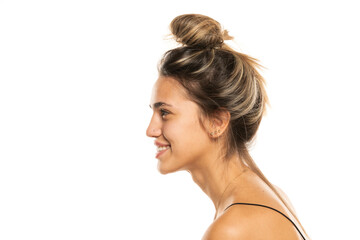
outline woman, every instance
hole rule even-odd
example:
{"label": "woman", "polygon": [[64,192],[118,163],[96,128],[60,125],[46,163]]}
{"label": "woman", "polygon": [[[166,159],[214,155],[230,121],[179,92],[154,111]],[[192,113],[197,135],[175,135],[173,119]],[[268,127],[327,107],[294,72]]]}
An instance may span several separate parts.
{"label": "woman", "polygon": [[150,106],[153,110],[153,115],[147,130],[147,136],[155,138],[155,144],[158,148],[158,170],[163,174],[183,170],[189,171],[193,179],[212,200],[216,210],[214,220],[204,235],[203,240],[224,239],[287,239],[308,239],[290,204],[282,192],[270,183],[260,171],[249,154],[247,147],[255,135],[268,102],[263,79],[257,71],[258,65],[255,59],[235,51],[225,44],[224,40],[232,39],[226,30],[222,31],[219,23],[206,16],[194,14],[177,16],[171,23],[170,29],[177,41],[183,45],[165,53],[159,67],[159,77],[154,87]]}

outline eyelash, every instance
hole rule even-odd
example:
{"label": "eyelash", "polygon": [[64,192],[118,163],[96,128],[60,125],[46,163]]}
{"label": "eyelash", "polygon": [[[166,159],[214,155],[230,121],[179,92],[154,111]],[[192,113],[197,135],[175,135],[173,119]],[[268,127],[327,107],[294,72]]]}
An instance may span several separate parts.
{"label": "eyelash", "polygon": [[[161,117],[163,117],[165,116],[170,113],[164,110],[165,109],[160,109],[160,113]],[[166,115],[165,115],[165,114],[166,114]]]}

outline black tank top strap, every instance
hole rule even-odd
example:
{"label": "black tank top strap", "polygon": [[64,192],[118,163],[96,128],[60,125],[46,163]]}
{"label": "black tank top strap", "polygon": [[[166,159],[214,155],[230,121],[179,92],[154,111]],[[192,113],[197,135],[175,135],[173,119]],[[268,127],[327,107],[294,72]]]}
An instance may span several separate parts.
{"label": "black tank top strap", "polygon": [[259,204],[245,203],[232,203],[232,204],[227,207],[226,207],[224,211],[225,211],[230,207],[234,205],[244,205],[257,206],[266,208],[270,209],[279,213],[291,222],[296,229],[304,240],[306,240],[305,238],[299,229],[293,221],[287,216],[283,213],[278,210],[271,207]]}

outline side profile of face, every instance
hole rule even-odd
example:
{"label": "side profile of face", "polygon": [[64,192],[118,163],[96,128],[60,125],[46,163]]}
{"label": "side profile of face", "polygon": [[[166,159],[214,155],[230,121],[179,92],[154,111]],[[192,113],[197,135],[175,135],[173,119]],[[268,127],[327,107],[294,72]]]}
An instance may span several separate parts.
{"label": "side profile of face", "polygon": [[206,155],[211,142],[208,134],[201,125],[199,119],[199,109],[198,105],[186,97],[185,89],[177,81],[170,77],[166,77],[160,76],[154,86],[150,105],[153,110],[153,114],[149,125],[146,132],[147,136],[155,139],[155,145],[171,145],[168,147],[162,147],[156,155],[158,162],[158,169],[160,173],[164,174],[181,170],[187,170],[199,165]]}

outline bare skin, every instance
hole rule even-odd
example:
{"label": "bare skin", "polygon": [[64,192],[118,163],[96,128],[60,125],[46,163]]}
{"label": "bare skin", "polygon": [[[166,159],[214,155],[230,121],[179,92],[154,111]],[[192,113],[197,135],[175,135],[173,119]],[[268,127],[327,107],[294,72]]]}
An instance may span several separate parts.
{"label": "bare skin", "polygon": [[[207,194],[214,204],[216,211],[214,221],[205,233],[203,240],[222,239],[285,239],[289,240],[301,239],[299,234],[291,223],[278,213],[259,207],[235,205],[224,211],[226,207],[235,202],[254,203],[270,206],[284,213],[296,222],[280,199],[274,193],[259,177],[243,164],[239,156],[235,155],[226,161],[221,160],[221,141],[223,141],[223,135],[229,124],[230,115],[227,111],[223,111],[210,119],[203,119],[202,126],[199,119],[200,110],[197,104],[187,98],[184,88],[175,80],[169,77],[160,76],[154,86],[150,105],[153,110],[153,115],[146,132],[147,136],[154,138],[159,143],[171,146],[158,157],[158,170],[163,174],[184,170],[190,173],[195,183]],[[217,131],[215,135],[211,135],[215,130]],[[159,102],[166,103],[160,106]]]}

